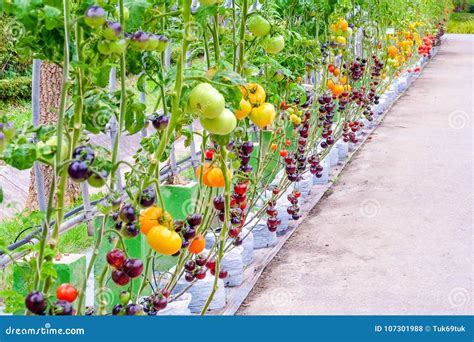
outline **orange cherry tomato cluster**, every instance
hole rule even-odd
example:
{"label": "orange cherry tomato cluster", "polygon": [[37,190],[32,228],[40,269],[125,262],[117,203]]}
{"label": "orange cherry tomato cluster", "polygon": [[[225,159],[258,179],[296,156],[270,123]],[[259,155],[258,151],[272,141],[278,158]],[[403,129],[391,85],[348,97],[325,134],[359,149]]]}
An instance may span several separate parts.
{"label": "orange cherry tomato cluster", "polygon": [[[211,187],[216,187],[221,188],[225,186],[225,178],[221,168],[216,166],[214,166],[210,163],[206,163],[196,169],[196,176],[199,181],[201,178],[201,172],[202,174],[202,180],[204,185]],[[227,176],[230,180],[233,177],[229,169],[227,169]]]}

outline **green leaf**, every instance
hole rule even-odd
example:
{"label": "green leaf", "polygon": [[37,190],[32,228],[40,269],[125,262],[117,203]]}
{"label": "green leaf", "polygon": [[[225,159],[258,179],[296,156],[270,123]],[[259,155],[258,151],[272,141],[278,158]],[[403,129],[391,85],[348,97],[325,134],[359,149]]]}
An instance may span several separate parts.
{"label": "green leaf", "polygon": [[146,10],[150,7],[150,3],[146,0],[128,0],[123,3],[129,10],[130,15],[129,19],[126,23],[126,31],[134,31],[140,29],[143,23],[148,19],[145,15]]}
{"label": "green leaf", "polygon": [[43,16],[46,30],[51,30],[57,27],[61,27],[62,25],[62,12],[57,8],[49,6],[45,6],[43,9]]}
{"label": "green leaf", "polygon": [[54,266],[53,262],[45,262],[42,264],[41,271],[41,279],[45,279],[49,277],[53,278],[53,279],[57,278],[57,272]]}
{"label": "green leaf", "polygon": [[28,169],[32,167],[34,162],[36,159],[36,145],[29,143],[25,143],[27,144],[15,145],[11,144],[7,146],[6,150],[4,152],[4,161],[8,164],[20,170]]}
{"label": "green leaf", "polygon": [[145,113],[146,105],[137,101],[128,101],[125,116],[125,127],[129,134],[131,135],[136,133],[143,129],[146,119]]}
{"label": "green leaf", "polygon": [[94,70],[93,78],[93,82],[99,87],[105,87],[108,85],[110,72],[112,65],[113,64],[107,63]]}
{"label": "green leaf", "polygon": [[25,300],[23,295],[13,290],[4,290],[0,291],[0,297],[2,297],[4,301],[5,309],[3,310],[7,313],[14,313],[19,311],[23,309],[24,307],[24,300]]}

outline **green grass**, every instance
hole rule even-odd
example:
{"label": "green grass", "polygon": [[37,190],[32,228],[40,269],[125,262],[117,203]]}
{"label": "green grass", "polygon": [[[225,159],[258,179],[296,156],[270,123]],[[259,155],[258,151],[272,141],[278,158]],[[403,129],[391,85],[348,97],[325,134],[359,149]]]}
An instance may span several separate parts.
{"label": "green grass", "polygon": [[[23,233],[20,232],[25,229],[37,225],[41,222],[42,216],[38,213],[25,210],[10,218],[0,222],[0,237],[3,242],[8,245],[14,242],[16,238],[20,239],[32,231],[30,228]],[[82,223],[63,234],[60,237],[58,248],[61,253],[75,253],[83,251],[92,246],[93,241],[93,237],[88,237],[87,232],[86,223]],[[105,195],[99,193],[97,194],[91,195],[91,201],[101,198]],[[81,197],[76,203],[69,208],[66,209],[66,212],[79,205],[83,202]]]}
{"label": "green grass", "polygon": [[31,100],[20,100],[16,102],[8,102],[0,101],[0,114],[6,114],[9,120],[13,121],[17,127],[22,125],[27,122],[31,122]]}
{"label": "green grass", "polygon": [[447,33],[470,34],[474,34],[474,13],[459,12],[457,13],[452,13],[449,19],[447,26]]}
{"label": "green grass", "polygon": [[[42,215],[35,212],[29,212],[25,210],[19,213],[14,216],[1,222],[0,223],[0,241],[4,244],[8,245],[22,238],[26,235],[31,232],[31,228],[23,232],[21,231],[25,229],[37,225],[41,222]],[[87,228],[85,222],[60,235],[58,249],[60,253],[79,253],[84,251],[92,246],[94,241],[93,237],[87,235]],[[12,264],[0,270],[0,290],[10,289],[12,285]],[[91,200],[95,200],[103,197],[103,193],[91,195]],[[67,212],[77,205],[82,202],[81,198],[77,203],[66,210]]]}

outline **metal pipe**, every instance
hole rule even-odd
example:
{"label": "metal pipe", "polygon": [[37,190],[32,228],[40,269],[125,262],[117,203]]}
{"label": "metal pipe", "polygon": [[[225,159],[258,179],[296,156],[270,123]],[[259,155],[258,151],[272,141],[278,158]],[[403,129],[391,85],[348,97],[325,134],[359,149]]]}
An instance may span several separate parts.
{"label": "metal pipe", "polygon": [[[59,228],[59,233],[62,234],[68,231],[84,221],[86,218],[85,214],[82,214],[75,217],[70,220],[63,223]],[[0,268],[5,266],[12,262],[10,256],[6,255],[2,255],[0,258]],[[29,253],[29,251],[23,251],[18,253],[14,253],[11,257],[16,260]],[[40,241],[36,238],[32,238],[28,241],[23,243],[22,245],[29,243],[37,244]],[[91,211],[92,216],[97,215],[98,211],[95,207]],[[33,236],[33,233],[29,234],[29,235]]]}
{"label": "metal pipe", "polygon": [[[40,96],[41,60],[37,59],[33,59],[32,84],[32,123],[35,128],[39,125],[40,113],[40,103],[39,98]],[[38,161],[35,161],[33,170],[34,170],[35,183],[39,208],[41,212],[46,212],[46,199],[44,182],[44,178]]]}

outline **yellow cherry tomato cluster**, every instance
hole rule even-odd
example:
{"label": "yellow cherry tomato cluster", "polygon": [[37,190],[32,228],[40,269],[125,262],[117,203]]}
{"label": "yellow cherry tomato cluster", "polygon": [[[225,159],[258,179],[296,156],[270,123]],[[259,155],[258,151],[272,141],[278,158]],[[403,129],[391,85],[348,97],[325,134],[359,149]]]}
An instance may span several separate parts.
{"label": "yellow cherry tomato cluster", "polygon": [[301,124],[303,112],[295,106],[289,106],[291,107],[287,108],[286,113],[288,115],[289,119],[293,124],[297,125]]}
{"label": "yellow cherry tomato cluster", "polygon": [[237,119],[242,120],[249,116],[250,120],[259,128],[263,128],[272,124],[276,116],[276,112],[275,108],[272,104],[265,102],[266,98],[266,94],[264,88],[260,85],[256,83],[250,83],[241,87],[242,97],[239,108],[235,113]]}
{"label": "yellow cherry tomato cluster", "polygon": [[347,44],[347,39],[352,36],[353,31],[346,20],[345,19],[341,19],[336,22],[331,24],[330,26],[330,30],[332,33],[331,40],[335,41],[338,45],[342,46],[346,46]]}

